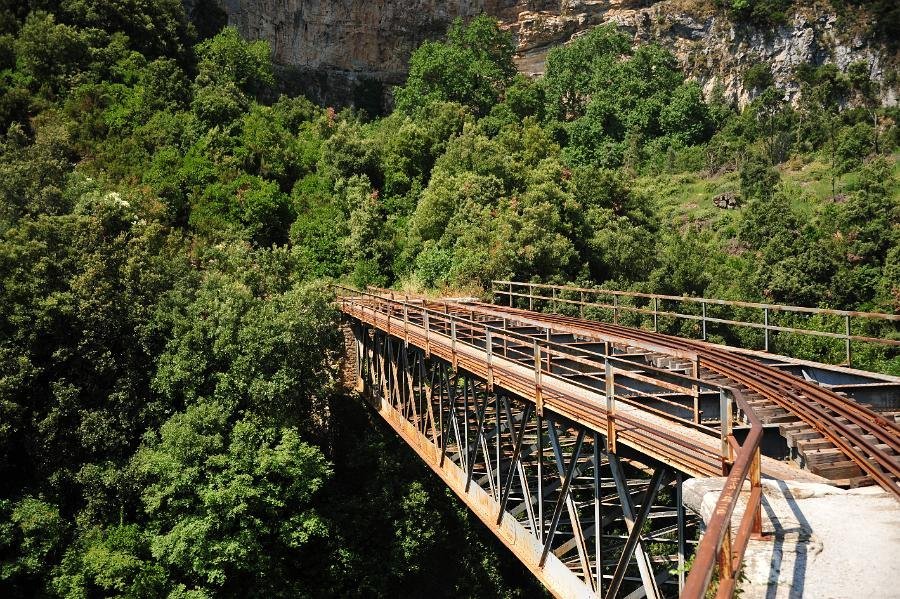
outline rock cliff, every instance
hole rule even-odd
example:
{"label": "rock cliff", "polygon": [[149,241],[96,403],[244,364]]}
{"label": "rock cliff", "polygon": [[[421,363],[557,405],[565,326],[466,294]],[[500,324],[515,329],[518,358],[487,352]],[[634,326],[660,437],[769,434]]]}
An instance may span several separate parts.
{"label": "rock cliff", "polygon": [[752,90],[745,89],[741,79],[746,69],[762,60],[771,63],[776,84],[793,100],[798,90],[791,71],[799,64],[835,63],[840,69],[859,59],[868,62],[873,79],[881,82],[884,102],[897,104],[897,83],[891,74],[900,62],[896,51],[889,50],[866,34],[870,17],[861,11],[839,18],[827,4],[798,7],[791,12],[787,23],[774,29],[735,24],[709,0],[349,0],[217,0],[230,21],[245,37],[270,41],[275,61],[285,69],[297,86],[323,101],[339,104],[357,103],[372,91],[402,82],[410,53],[422,40],[440,37],[454,17],[470,17],[483,12],[496,16],[513,34],[517,47],[517,64],[524,73],[541,74],[548,51],[599,24],[614,22],[632,33],[637,41],[656,41],[672,50],[687,73],[709,93],[718,82],[727,96],[743,104],[751,99]]}

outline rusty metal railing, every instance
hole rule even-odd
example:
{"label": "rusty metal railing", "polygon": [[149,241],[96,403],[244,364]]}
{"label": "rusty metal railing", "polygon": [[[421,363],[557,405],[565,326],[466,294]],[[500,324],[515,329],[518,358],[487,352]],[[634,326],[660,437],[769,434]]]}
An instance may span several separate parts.
{"label": "rusty metal railing", "polygon": [[[579,305],[582,316],[585,306],[612,311],[614,323],[618,323],[620,313],[632,313],[653,317],[653,329],[658,330],[660,316],[699,322],[701,329],[701,340],[707,340],[707,324],[720,324],[759,330],[763,330],[763,350],[769,352],[772,332],[782,332],[844,341],[845,365],[852,366],[852,341],[885,346],[900,347],[900,340],[852,334],[851,319],[890,322],[900,322],[900,315],[882,313],[840,310],[683,296],[678,296],[581,287],[500,280],[492,281],[492,290],[495,296],[505,297],[511,307],[516,298],[528,301],[529,309],[534,309],[536,300],[561,305]],[[809,329],[777,325],[770,322],[771,316],[777,312],[842,317],[844,331],[840,333],[816,329]],[[760,310],[760,322],[710,316],[707,312],[707,306],[722,306]],[[700,304],[701,314],[690,314],[682,311],[662,309],[659,304],[664,301],[685,304]],[[620,298],[643,300],[647,302],[646,307],[621,303]],[[564,294],[577,294],[579,298],[564,297]]]}
{"label": "rusty metal railing", "polygon": [[[702,539],[696,550],[694,561],[681,596],[686,599],[701,599],[706,596],[717,565],[718,571],[716,598],[733,597],[742,566],[744,554],[750,538],[762,538],[761,487],[761,460],[760,445],[763,433],[762,423],[737,389],[723,390],[723,415],[722,422],[723,452],[730,448],[734,455],[724,485]],[[751,425],[749,433],[742,444],[738,444],[728,423],[732,420],[723,416],[733,409],[732,397]],[[736,533],[732,534],[732,519],[741,491],[749,479],[750,491],[742,518]]]}
{"label": "rusty metal railing", "polygon": [[[564,381],[560,358],[594,369],[588,372],[575,371],[595,382],[593,386],[570,378],[565,381],[574,387],[606,398],[597,408],[602,408],[605,424],[599,432],[606,435],[608,450],[614,453],[621,434],[642,423],[632,415],[620,414],[616,404],[622,402],[719,437],[721,450],[705,457],[717,459],[720,471],[706,467],[705,475],[725,474],[725,484],[695,554],[694,561],[681,596],[696,599],[704,598],[718,566],[717,597],[733,596],[749,539],[762,534],[760,445],[763,431],[761,422],[738,390],[700,380],[693,376],[642,365],[642,374],[628,369],[634,364],[611,355],[608,345],[604,354],[581,349],[577,354],[563,344],[507,330],[505,321],[500,327],[477,321],[474,310],[468,317],[451,312],[446,302],[440,310],[427,307],[424,299],[396,299],[393,292],[370,293],[337,286],[342,293],[337,299],[342,311],[424,349],[427,355],[436,353],[456,366],[465,358],[467,367],[477,371],[491,386],[498,375],[515,391],[534,400],[539,413],[544,409],[544,388],[548,377]],[[698,423],[698,414],[683,418],[642,405],[628,384],[629,380],[654,385],[661,390],[687,392],[701,388],[718,390],[720,395],[721,425],[718,430]],[[494,361],[499,358],[529,364],[532,369],[532,380],[516,380],[507,373],[497,373]],[[735,439],[732,426],[735,406],[743,413],[751,428],[742,444]],[[750,488],[745,510],[736,533],[732,533],[732,520],[742,489],[748,481]],[[665,445],[683,443],[685,439],[660,431],[653,431]],[[462,344],[485,353],[477,362],[459,351]],[[704,449],[696,446],[689,449],[702,457]],[[465,305],[454,306],[465,314]]]}

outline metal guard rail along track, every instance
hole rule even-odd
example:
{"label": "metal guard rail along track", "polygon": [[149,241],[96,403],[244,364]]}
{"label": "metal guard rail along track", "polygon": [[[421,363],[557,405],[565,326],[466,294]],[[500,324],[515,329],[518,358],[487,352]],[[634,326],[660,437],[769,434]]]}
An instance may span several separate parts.
{"label": "metal guard rail along track", "polygon": [[[456,368],[463,361],[466,368],[482,372],[490,385],[498,384],[535,403],[537,411],[548,409],[585,424],[606,436],[607,448],[614,453],[617,441],[654,453],[664,452],[668,443],[682,451],[683,468],[694,475],[707,476],[727,475],[725,484],[695,555],[694,562],[681,596],[699,599],[705,595],[715,568],[719,566],[718,597],[732,596],[749,538],[762,534],[760,445],[763,426],[739,390],[714,384],[667,370],[641,366],[642,374],[634,373],[634,364],[611,355],[607,346],[606,355],[582,350],[577,353],[548,339],[539,339],[477,321],[473,311],[468,318],[450,312],[445,302],[442,310],[428,307],[424,298],[399,300],[381,293],[369,293],[339,286],[338,302],[343,313],[446,360]],[[722,425],[719,431],[697,423],[695,414],[689,419],[676,417],[635,404],[634,400],[617,395],[616,387],[632,391],[623,381],[634,380],[655,385],[658,389],[687,391],[718,388],[721,397]],[[643,424],[630,414],[617,414],[617,402],[626,402],[707,434],[719,436],[721,451],[718,456],[687,457],[699,449],[676,435],[657,430],[641,435],[633,432]],[[551,381],[559,382],[559,358],[593,368],[606,391],[604,401],[586,401],[577,397],[561,398],[548,393]],[[732,539],[731,520],[742,489],[749,480],[750,491],[743,517]],[[504,371],[496,362],[513,360],[522,363],[525,356],[532,369],[530,380],[524,380],[516,373]],[[735,403],[749,425],[749,431],[742,444],[736,440],[731,427]],[[471,352],[461,352],[465,348],[486,352],[482,363],[473,362]],[[568,386],[580,387],[602,398],[596,388],[566,380]],[[523,346],[531,349],[531,355],[523,356]],[[669,448],[667,458],[677,458]],[[625,570],[616,573],[620,582]]]}
{"label": "metal guard rail along track", "polygon": [[[849,401],[818,385],[802,381],[787,373],[765,367],[752,359],[712,344],[611,324],[583,321],[570,317],[552,314],[539,314],[537,318],[563,326],[576,324],[604,334],[628,334],[637,339],[652,340],[669,347],[701,352],[706,367],[770,399],[799,418],[821,434],[877,483],[896,497],[900,498],[900,465],[894,456],[900,453],[900,426],[862,405]],[[521,309],[501,307],[508,314],[527,312]],[[894,455],[882,450],[880,446],[887,446]],[[502,309],[492,305],[485,305],[487,309]],[[884,314],[892,320],[899,317]]]}
{"label": "metal guard rail along track", "polygon": [[[507,297],[512,308],[514,298],[528,299],[529,309],[534,309],[534,301],[550,302],[556,305],[578,305],[583,318],[585,307],[597,308],[613,312],[613,323],[618,323],[620,312],[644,315],[652,315],[654,331],[658,330],[658,317],[665,316],[701,323],[701,340],[707,340],[707,324],[711,323],[763,330],[763,351],[770,351],[770,332],[782,332],[844,341],[845,365],[852,366],[851,342],[856,342],[895,347],[900,347],[900,340],[852,334],[851,319],[867,321],[900,322],[900,315],[883,313],[841,310],[726,300],[685,296],[678,296],[583,287],[500,280],[494,280],[492,286],[494,295]],[[773,312],[833,316],[843,318],[844,331],[840,333],[815,329],[808,329],[770,324],[770,318]],[[707,306],[720,306],[752,309],[762,311],[762,323],[707,315]],[[691,314],[677,310],[662,310],[659,304],[664,301],[679,304],[700,304],[701,314]],[[648,307],[620,303],[619,298],[648,300]],[[603,297],[612,298],[610,302],[596,300]],[[535,292],[541,290],[549,292],[549,296]],[[578,300],[563,295],[577,295]],[[586,300],[593,295],[595,301]]]}

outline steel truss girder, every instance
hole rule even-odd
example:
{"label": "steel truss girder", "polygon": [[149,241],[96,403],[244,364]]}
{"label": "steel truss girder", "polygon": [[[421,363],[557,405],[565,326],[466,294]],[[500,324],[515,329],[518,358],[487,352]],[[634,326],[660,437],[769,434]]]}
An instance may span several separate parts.
{"label": "steel truss girder", "polygon": [[[443,360],[429,356],[423,350],[356,321],[351,321],[356,343],[357,388],[393,428],[446,483],[557,597],[677,596],[683,574],[669,581],[669,570],[681,566],[697,523],[673,502],[680,497],[681,474],[643,455],[637,460],[607,452],[605,435],[546,410],[543,416],[536,412],[534,404]],[[662,554],[650,555],[648,539],[656,546],[671,547]]]}

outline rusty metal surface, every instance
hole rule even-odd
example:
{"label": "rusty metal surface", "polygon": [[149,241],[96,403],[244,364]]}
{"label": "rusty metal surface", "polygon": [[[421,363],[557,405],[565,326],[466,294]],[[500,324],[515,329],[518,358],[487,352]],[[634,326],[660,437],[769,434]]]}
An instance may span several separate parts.
{"label": "rusty metal surface", "polygon": [[[720,590],[732,588],[750,532],[759,533],[759,493],[761,425],[737,390],[716,386],[723,398],[723,413],[729,414],[719,431],[700,425],[696,414],[689,419],[651,412],[632,397],[618,396],[617,388],[631,389],[620,381],[637,381],[664,391],[678,390],[688,393],[710,385],[693,377],[651,367],[638,373],[624,366],[608,349],[606,355],[596,355],[552,342],[548,328],[546,341],[507,330],[505,317],[500,327],[493,326],[491,308],[481,305],[461,307],[444,302],[430,303],[424,299],[400,300],[382,295],[346,290],[357,295],[338,298],[344,314],[451,364],[485,379],[488,389],[497,386],[535,403],[539,412],[547,410],[595,432],[595,440],[605,435],[606,451],[614,458],[617,444],[628,446],[662,463],[694,476],[728,475],[727,483],[716,507],[715,516],[697,550],[695,566],[684,588],[685,596],[702,596],[716,562],[729,565],[722,569]],[[603,343],[635,344],[651,351],[662,351],[678,359],[698,359],[697,351],[637,338],[622,330],[601,335]],[[602,383],[605,392],[562,379],[552,365],[561,358],[598,369],[598,375],[580,375]],[[630,551],[643,556],[639,533],[629,526],[631,533],[612,579],[613,591],[619,588],[628,567]],[[731,517],[744,481],[751,483],[750,505],[736,537],[732,542]],[[731,397],[746,416],[752,432],[739,446],[731,431]],[[586,557],[585,540],[576,534],[574,546],[578,547],[583,578],[596,588],[600,583],[599,560],[595,563],[596,583],[591,582],[591,569]],[[546,326],[546,315],[517,313],[515,320],[519,325],[539,322]],[[637,564],[643,566],[644,592],[655,595],[655,581],[639,557]],[[584,332],[579,325],[554,321],[553,330],[577,334]],[[552,516],[551,530],[555,530],[562,506],[561,495]],[[552,537],[545,544],[537,568],[544,569]],[[574,471],[574,460],[568,467],[563,485],[563,494]],[[668,430],[659,425],[663,416],[675,425]],[[503,511],[506,497],[501,497],[498,480],[497,498]],[[520,449],[521,437],[512,456],[514,462]],[[576,443],[579,447],[585,432],[583,428]],[[530,345],[534,358],[526,354]],[[630,406],[624,410],[619,401]]]}
{"label": "rusty metal surface", "polygon": [[[349,302],[348,298],[342,298],[344,312],[390,334],[426,349],[430,353],[486,379],[488,375],[484,349],[471,345],[471,330],[465,333],[467,327],[481,330],[483,326],[469,319],[442,313],[446,306],[442,304],[433,309],[406,304],[408,317],[404,324],[402,314],[403,301],[379,297],[373,294],[363,301]],[[671,465],[692,476],[714,476],[722,474],[722,458],[718,449],[719,431],[697,426],[692,420],[666,417],[673,424],[666,428],[660,418],[651,418],[649,409],[646,414],[640,415],[635,411],[617,414],[616,437],[618,441]],[[540,371],[500,356],[493,358],[492,376],[494,383],[536,403],[535,373],[539,372],[542,403],[548,409],[599,432],[606,433],[608,429],[607,415],[602,393],[561,379],[544,370]],[[455,344],[446,333],[451,320],[455,320],[460,337]],[[554,345],[537,339],[543,360],[547,357],[547,348]],[[496,331],[495,339],[519,340],[516,336]],[[706,383],[682,376],[684,381],[710,386]],[[423,327],[425,314],[430,316],[427,329]],[[605,369],[602,361],[595,363],[599,371]],[[625,342],[627,337],[610,336],[618,341]],[[678,356],[694,355],[683,352],[672,352]],[[689,426],[692,430],[678,430]],[[625,402],[625,398],[617,397],[619,401]],[[622,376],[627,373],[616,369]]]}
{"label": "rusty metal surface", "polygon": [[[585,307],[596,308],[613,312],[613,322],[618,322],[618,313],[631,313],[652,316],[655,330],[660,316],[697,322],[702,325],[702,339],[706,339],[707,324],[720,324],[762,330],[764,335],[765,351],[769,350],[770,333],[779,332],[845,341],[845,365],[850,366],[852,362],[851,342],[896,347],[900,347],[900,340],[884,336],[880,337],[852,334],[852,321],[900,323],[900,315],[883,313],[841,310],[681,296],[677,296],[580,287],[509,281],[492,281],[494,295],[505,297],[511,307],[515,299],[526,300],[531,310],[535,302],[579,306],[582,316]],[[844,331],[839,333],[818,328],[802,328],[775,325],[770,322],[770,315],[777,312],[787,313],[834,316],[843,319]],[[710,316],[706,313],[707,306],[719,306],[760,310],[760,322]],[[660,309],[660,301],[674,302],[682,305],[695,304],[701,306],[701,314],[689,314],[677,309],[669,310]],[[619,298],[645,300],[653,303],[646,307],[620,303]],[[612,298],[612,303],[587,300],[590,296]],[[563,296],[563,294],[577,295],[578,299]],[[548,291],[550,295],[540,294]]]}
{"label": "rusty metal surface", "polygon": [[[763,395],[797,416],[828,439],[864,472],[889,492],[900,498],[900,465],[896,457],[900,452],[900,427],[894,422],[864,406],[848,401],[831,391],[733,352],[705,343],[616,325],[586,321],[564,316],[533,313],[529,311],[486,304],[473,304],[472,308],[492,314],[527,314],[532,321],[576,327],[586,335],[593,331],[599,336],[612,335],[630,336],[684,351],[695,351],[701,356],[704,366]],[[878,445],[887,446],[887,451]]]}
{"label": "rusty metal surface", "polygon": [[[369,293],[345,289],[339,300],[343,313],[372,327],[485,380],[488,389],[498,387],[534,403],[539,414],[546,410],[601,435],[613,458],[618,443],[692,476],[727,475],[726,484],[697,551],[693,568],[684,588],[684,596],[703,597],[717,563],[719,567],[718,597],[732,594],[748,539],[761,531],[759,478],[761,473],[759,446],[763,427],[737,385],[772,399],[820,432],[883,488],[900,497],[900,465],[900,427],[867,408],[854,404],[826,389],[715,345],[636,329],[472,301],[435,301],[419,296],[410,298],[384,290]],[[700,390],[725,389],[750,431],[740,445],[731,432],[731,417],[724,418],[719,430],[700,424],[697,412],[683,418],[643,405],[642,398],[651,396],[667,407],[666,393],[697,394]],[[610,351],[614,343],[670,356],[672,360],[693,361],[735,383],[736,387],[723,387],[686,375],[642,365],[640,373],[626,363],[627,354]],[[734,535],[730,522],[744,484],[749,483],[748,506]],[[566,545],[581,547],[581,561],[568,566],[583,570],[582,580],[591,579],[582,538]],[[584,349],[582,339],[604,344],[603,354]],[[567,343],[556,343],[552,336],[569,335]],[[849,316],[870,314],[829,311]],[[674,405],[689,412],[690,406]],[[596,585],[600,585],[599,564]]]}
{"label": "rusty metal surface", "polygon": [[[646,466],[629,457],[620,459],[604,451],[604,437],[547,409],[545,416],[537,415],[533,403],[507,393],[496,384],[491,392],[488,381],[435,355],[425,356],[424,345],[439,346],[439,338],[411,342],[353,317],[348,319],[356,341],[355,371],[360,391],[398,433],[557,597],[600,596],[613,575],[611,564],[627,564],[616,580],[630,592],[644,588],[649,597],[673,596],[658,592],[662,585],[669,591],[682,588],[683,580],[670,574],[672,568],[684,565],[685,543],[691,543],[685,520],[695,525],[696,519],[685,514],[681,503],[671,504],[680,493],[681,477],[664,464],[648,461]],[[632,498],[645,491],[648,481],[644,476],[626,477],[621,466],[626,463],[632,472],[656,472],[677,485],[667,493],[666,506],[641,503],[644,526],[628,522],[638,510]],[[650,543],[671,548],[667,556],[656,551],[651,561],[645,546]],[[622,545],[622,530],[629,529],[630,545]],[[614,480],[617,493],[606,493]],[[634,558],[638,572],[630,565]]]}

